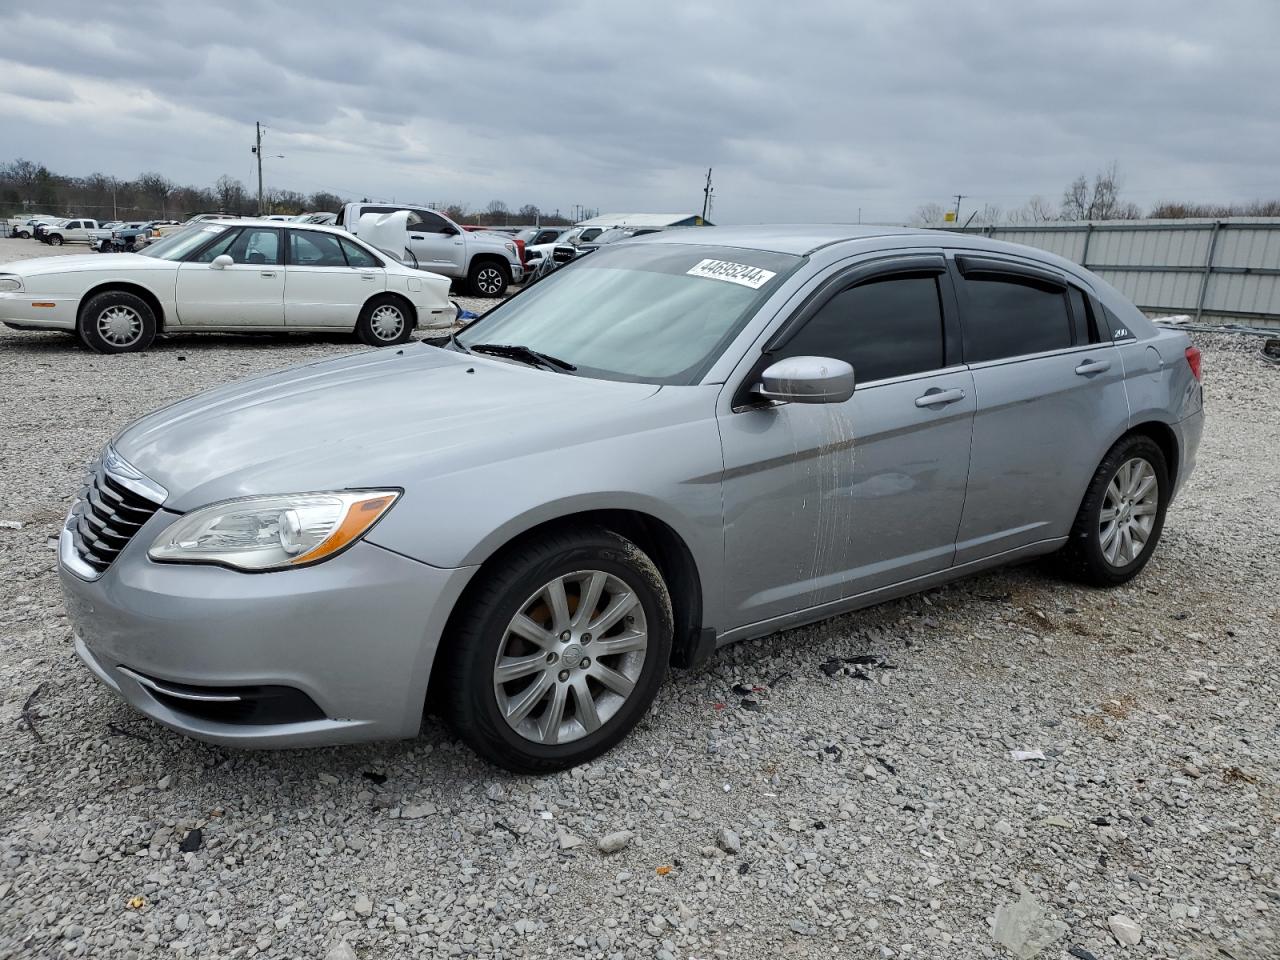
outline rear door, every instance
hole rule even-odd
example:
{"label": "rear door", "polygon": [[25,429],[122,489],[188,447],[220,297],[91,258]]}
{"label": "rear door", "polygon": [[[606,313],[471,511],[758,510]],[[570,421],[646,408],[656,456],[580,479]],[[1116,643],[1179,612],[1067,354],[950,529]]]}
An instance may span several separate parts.
{"label": "rear door", "polygon": [[767,364],[789,356],[812,355],[846,360],[853,365],[857,384],[852,399],[839,405],[753,403],[741,390],[720,422],[724,457],[726,600],[735,627],[768,620],[945,569],[951,564],[965,493],[974,402],[971,374],[960,362],[958,332],[944,257],[934,252],[883,258],[835,275],[775,334],[743,385],[749,386]]}
{"label": "rear door", "polygon": [[[289,326],[354,328],[361,308],[370,297],[385,289],[385,272],[370,255],[354,244],[333,233],[307,230],[285,230],[288,241],[288,262],[286,267],[285,322]],[[350,247],[350,257],[344,248]]]}
{"label": "rear door", "polygon": [[1109,340],[1103,341],[1089,293],[1064,273],[1038,263],[1001,255],[959,255],[953,259],[953,275],[961,311],[965,358],[972,373],[977,403],[968,489],[955,557],[959,564],[1067,535],[1088,483],[1107,448],[1127,422],[1128,411],[1121,362]]}
{"label": "rear door", "polygon": [[410,210],[407,225],[409,236],[409,247],[417,259],[419,268],[454,277],[464,277],[466,248],[465,239],[458,230],[442,217],[430,211],[420,210]]}
{"label": "rear door", "polygon": [[[179,267],[176,291],[179,317],[182,326],[283,326],[285,279],[280,232],[277,228],[246,227],[228,230],[224,236]],[[220,255],[231,256],[233,263],[222,268],[215,268],[211,262]]]}

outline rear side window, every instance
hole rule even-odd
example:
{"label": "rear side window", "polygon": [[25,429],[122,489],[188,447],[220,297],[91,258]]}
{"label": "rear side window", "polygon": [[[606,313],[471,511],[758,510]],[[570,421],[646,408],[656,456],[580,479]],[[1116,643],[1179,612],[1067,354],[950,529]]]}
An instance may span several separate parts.
{"label": "rear side window", "polygon": [[351,267],[361,269],[368,269],[380,266],[377,260],[370,254],[355,244],[343,238],[339,238],[342,250],[346,257],[347,261]]}
{"label": "rear side window", "polygon": [[322,267],[347,267],[347,261],[335,235],[298,231],[290,231],[290,263],[297,266]]}
{"label": "rear side window", "polygon": [[1010,276],[994,277],[983,276],[960,279],[964,307],[963,324],[965,360],[970,363],[1001,359],[1066,348],[1072,345],[1072,324],[1065,291],[1057,286],[1038,283],[1034,279]]}
{"label": "rear side window", "polygon": [[944,365],[944,332],[937,280],[933,275],[923,276],[896,276],[866,282],[840,292],[827,301],[783,347],[772,355],[779,359],[792,356],[819,356],[845,360],[853,366],[858,384],[938,369]]}

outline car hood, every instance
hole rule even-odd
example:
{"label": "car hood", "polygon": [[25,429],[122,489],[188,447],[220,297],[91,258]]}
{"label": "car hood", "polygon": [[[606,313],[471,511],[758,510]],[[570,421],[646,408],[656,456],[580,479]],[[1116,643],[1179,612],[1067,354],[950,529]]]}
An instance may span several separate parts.
{"label": "car hood", "polygon": [[121,269],[174,269],[178,264],[163,260],[127,253],[112,254],[89,254],[47,257],[18,261],[0,266],[0,272],[24,277],[93,270],[115,271]]}
{"label": "car hood", "polygon": [[658,392],[654,385],[587,379],[414,343],[397,350],[384,349],[289,369],[200,394],[148,415],[123,430],[113,441],[118,453],[168,491],[165,507],[180,511],[239,496],[385,486],[409,488],[446,473],[521,456],[529,451],[573,445],[616,433],[624,409]]}

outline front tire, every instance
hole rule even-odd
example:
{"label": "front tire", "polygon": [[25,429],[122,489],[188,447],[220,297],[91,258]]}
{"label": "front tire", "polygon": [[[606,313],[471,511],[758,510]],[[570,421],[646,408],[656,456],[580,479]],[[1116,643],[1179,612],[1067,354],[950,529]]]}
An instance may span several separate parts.
{"label": "front tire", "polygon": [[31,238],[31,234],[30,231],[23,230],[18,234],[19,238],[26,240]]}
{"label": "front tire", "polygon": [[371,299],[363,308],[356,324],[356,335],[365,344],[374,347],[381,347],[399,345],[409,340],[413,331],[412,313],[406,302],[394,296],[379,296]]}
{"label": "front tire", "polygon": [[140,297],[124,291],[107,291],[91,297],[81,309],[77,330],[81,343],[94,352],[112,354],[145,350],[154,340],[157,329],[156,317],[150,306]]}
{"label": "front tire", "polygon": [[469,271],[468,282],[473,295],[481,297],[498,298],[505,294],[510,281],[508,270],[496,260],[481,260],[474,263]]}
{"label": "front tire", "polygon": [[1113,587],[1128,582],[1146,566],[1160,538],[1171,492],[1168,465],[1162,450],[1154,441],[1142,434],[1122,438],[1109,450],[1095,472],[1073,525],[1069,540],[1059,556],[1065,573],[1092,586]]}
{"label": "front tire", "polygon": [[519,773],[544,773],[585,763],[609,750],[631,731],[652,704],[669,662],[673,631],[672,605],[667,588],[654,562],[631,541],[599,527],[578,527],[515,548],[488,573],[451,627],[445,670],[449,720],[459,736],[479,754],[500,767]]}

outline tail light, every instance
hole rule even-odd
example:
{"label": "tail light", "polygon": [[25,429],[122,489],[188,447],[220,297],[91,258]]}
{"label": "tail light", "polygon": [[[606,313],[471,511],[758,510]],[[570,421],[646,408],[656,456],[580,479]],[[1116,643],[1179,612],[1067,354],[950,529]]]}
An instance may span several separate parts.
{"label": "tail light", "polygon": [[1197,382],[1201,382],[1201,352],[1199,348],[1195,346],[1188,346],[1185,351],[1186,360]]}

